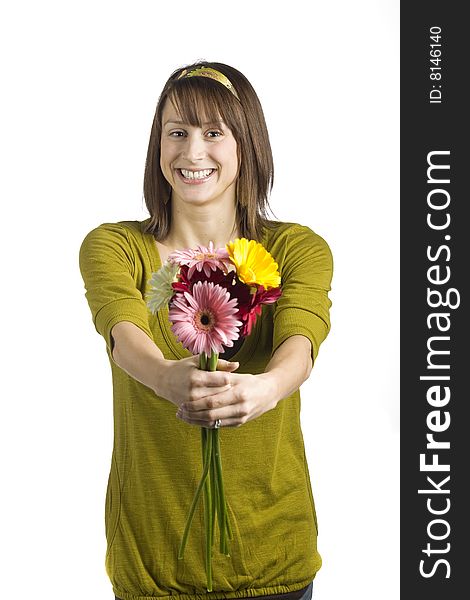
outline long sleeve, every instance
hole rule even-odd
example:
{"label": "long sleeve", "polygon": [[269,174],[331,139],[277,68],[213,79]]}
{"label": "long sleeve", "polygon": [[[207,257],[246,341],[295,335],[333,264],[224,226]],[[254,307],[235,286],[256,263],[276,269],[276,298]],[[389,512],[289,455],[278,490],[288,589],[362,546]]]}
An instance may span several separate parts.
{"label": "long sleeve", "polygon": [[312,342],[311,358],[315,361],[320,345],[329,333],[330,327],[329,311],[331,304],[328,294],[331,288],[333,265],[332,255],[327,242],[306,226],[296,224],[289,229],[288,236],[279,252],[283,254],[281,277],[282,296],[276,301],[273,319],[273,353],[282,342],[292,335],[303,334]]}
{"label": "long sleeve", "polygon": [[79,265],[86,291],[85,295],[92,314],[93,322],[98,333],[104,337],[110,357],[114,346],[111,334],[112,327],[118,322],[124,320],[132,322],[146,332],[149,337],[153,339],[149,324],[148,309],[135,279],[135,268],[133,251],[126,228],[116,223],[104,223],[88,233],[82,242],[79,253]]}

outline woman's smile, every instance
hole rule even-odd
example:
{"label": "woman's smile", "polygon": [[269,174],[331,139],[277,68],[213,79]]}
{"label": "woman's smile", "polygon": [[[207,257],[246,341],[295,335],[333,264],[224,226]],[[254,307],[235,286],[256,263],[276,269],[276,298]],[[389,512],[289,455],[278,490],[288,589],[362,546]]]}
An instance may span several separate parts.
{"label": "woman's smile", "polygon": [[215,173],[217,169],[209,169],[193,170],[181,169],[177,168],[176,171],[181,180],[186,184],[191,185],[200,185],[210,180]]}

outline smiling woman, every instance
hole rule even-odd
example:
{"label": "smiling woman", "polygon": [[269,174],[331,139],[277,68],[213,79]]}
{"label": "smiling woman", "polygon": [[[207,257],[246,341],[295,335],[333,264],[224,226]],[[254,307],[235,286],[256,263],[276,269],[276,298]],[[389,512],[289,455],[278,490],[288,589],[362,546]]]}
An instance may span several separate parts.
{"label": "smiling woman", "polygon": [[[268,219],[268,197],[273,181],[273,162],[264,115],[256,93],[244,75],[224,63],[197,63],[174,71],[163,88],[153,119],[145,167],[144,194],[150,217],[144,220],[101,224],[86,235],[80,249],[80,267],[95,327],[105,340],[113,378],[114,446],[105,509],[107,548],[105,564],[116,598],[128,600],[209,600],[213,598],[259,598],[265,600],[310,600],[313,581],[323,562],[317,548],[318,527],[300,421],[300,386],[310,375],[321,345],[330,330],[329,312],[332,257],[327,243],[306,225]],[[150,277],[162,268],[170,252],[210,245],[222,249],[239,236],[258,241],[278,264],[282,295],[275,304],[265,304],[248,337],[218,358],[215,372],[199,370],[199,357],[180,344],[170,326],[168,307],[164,304],[152,315],[145,301]],[[201,473],[200,427],[219,429],[228,518],[233,527],[230,555],[213,552],[213,588],[208,584],[201,549],[204,545],[203,513],[194,515],[200,522],[187,543],[184,560],[178,560],[178,551],[196,481]]]}
{"label": "smiling woman", "polygon": [[164,124],[161,135],[160,167],[165,178],[172,188],[172,202],[177,212],[185,202],[201,203],[216,202],[215,209],[222,204],[236,206],[236,182],[238,174],[238,166],[237,143],[230,129],[223,123],[219,121],[217,130],[213,123],[196,126],[184,123],[172,100],[168,98],[164,105],[162,116]]}

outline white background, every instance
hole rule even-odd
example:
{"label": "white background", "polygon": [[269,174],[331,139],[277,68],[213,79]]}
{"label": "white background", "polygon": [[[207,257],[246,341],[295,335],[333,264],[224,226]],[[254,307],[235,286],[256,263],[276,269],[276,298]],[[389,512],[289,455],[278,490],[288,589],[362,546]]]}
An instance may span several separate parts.
{"label": "white background", "polygon": [[2,598],[33,597],[38,600],[113,599],[105,568],[104,502],[113,441],[111,374],[104,341],[94,330],[78,266],[78,249],[85,234],[101,222],[147,218],[141,190],[150,128],[158,96],[168,76],[176,68],[200,58],[228,63],[242,71],[256,88],[267,118],[275,160],[275,183],[270,205],[278,219],[306,224],[329,242],[335,261],[331,333],[323,345],[310,379],[302,386],[302,425],[319,523],[318,545],[324,563],[314,582],[314,600],[396,600],[399,596],[399,408],[398,404],[399,244],[399,0],[282,2],[133,2],[79,1],[2,3],[0,18],[0,48],[2,57],[1,140],[3,363],[0,449],[2,461],[1,530]]}

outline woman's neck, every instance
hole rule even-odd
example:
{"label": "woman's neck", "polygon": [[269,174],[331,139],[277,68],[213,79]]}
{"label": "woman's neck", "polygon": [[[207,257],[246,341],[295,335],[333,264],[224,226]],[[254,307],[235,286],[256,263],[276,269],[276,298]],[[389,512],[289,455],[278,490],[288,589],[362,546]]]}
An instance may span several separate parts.
{"label": "woman's neck", "polygon": [[215,247],[223,247],[227,243],[239,236],[236,220],[236,207],[224,207],[220,210],[202,207],[190,207],[197,210],[179,210],[173,206],[172,221],[169,234],[161,243],[172,249],[193,248],[198,245],[208,246],[211,240]]}

